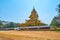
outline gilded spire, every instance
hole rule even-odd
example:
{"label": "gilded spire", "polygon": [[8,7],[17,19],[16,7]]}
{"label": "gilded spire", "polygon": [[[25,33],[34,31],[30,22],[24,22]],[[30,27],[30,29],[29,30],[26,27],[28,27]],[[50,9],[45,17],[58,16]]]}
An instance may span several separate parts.
{"label": "gilded spire", "polygon": [[31,14],[32,12],[37,13],[33,5],[33,9],[32,11]]}
{"label": "gilded spire", "polygon": [[30,16],[29,17],[29,18],[34,19],[34,18],[38,19],[38,15],[34,7],[33,8],[33,9]]}

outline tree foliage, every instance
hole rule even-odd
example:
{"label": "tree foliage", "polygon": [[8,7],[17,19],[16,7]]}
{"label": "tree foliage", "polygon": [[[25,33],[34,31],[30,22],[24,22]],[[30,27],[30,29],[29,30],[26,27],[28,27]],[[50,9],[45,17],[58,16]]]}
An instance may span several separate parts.
{"label": "tree foliage", "polygon": [[57,12],[58,10],[58,15],[54,17],[50,25],[54,27],[55,27],[55,26],[60,28],[60,4],[59,3],[58,8]]}
{"label": "tree foliage", "polygon": [[0,27],[9,28],[19,27],[19,23],[9,22],[0,20]]}
{"label": "tree foliage", "polygon": [[0,21],[0,27],[3,25],[1,19]]}

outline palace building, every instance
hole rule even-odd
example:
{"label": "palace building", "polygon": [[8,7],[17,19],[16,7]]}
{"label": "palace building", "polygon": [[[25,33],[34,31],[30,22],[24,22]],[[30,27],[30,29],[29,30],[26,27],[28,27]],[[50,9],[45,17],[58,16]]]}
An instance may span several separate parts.
{"label": "palace building", "polygon": [[26,22],[19,25],[22,26],[41,26],[45,24],[43,23],[42,22],[42,21],[37,18],[39,17],[37,12],[36,11],[34,7],[32,11],[31,10],[31,15],[29,16],[29,20],[26,20]]}

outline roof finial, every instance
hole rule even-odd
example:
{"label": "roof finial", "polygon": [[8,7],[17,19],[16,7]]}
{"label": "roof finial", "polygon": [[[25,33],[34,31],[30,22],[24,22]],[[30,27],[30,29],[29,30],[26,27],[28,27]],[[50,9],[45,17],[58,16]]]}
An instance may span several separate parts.
{"label": "roof finial", "polygon": [[33,8],[34,10],[34,5]]}
{"label": "roof finial", "polygon": [[33,11],[35,11],[35,7],[33,5]]}

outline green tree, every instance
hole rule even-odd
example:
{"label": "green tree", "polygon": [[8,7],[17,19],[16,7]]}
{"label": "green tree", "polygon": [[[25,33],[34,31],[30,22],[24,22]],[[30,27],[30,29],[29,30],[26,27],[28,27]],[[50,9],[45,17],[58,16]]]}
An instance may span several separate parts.
{"label": "green tree", "polygon": [[53,20],[50,25],[52,26],[53,29],[56,25],[56,21]]}
{"label": "green tree", "polygon": [[0,21],[0,27],[2,27],[2,24],[3,26],[1,19]]}
{"label": "green tree", "polygon": [[9,27],[9,24],[5,24],[4,27],[7,28]]}
{"label": "green tree", "polygon": [[60,4],[59,4],[57,9],[58,13],[58,15],[54,17],[50,25],[53,27],[58,27],[56,28],[60,27]]}
{"label": "green tree", "polygon": [[14,28],[15,27],[15,23],[14,22],[10,22],[8,25],[9,28]]}

